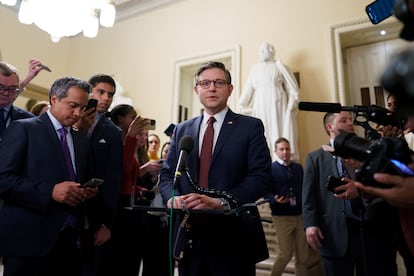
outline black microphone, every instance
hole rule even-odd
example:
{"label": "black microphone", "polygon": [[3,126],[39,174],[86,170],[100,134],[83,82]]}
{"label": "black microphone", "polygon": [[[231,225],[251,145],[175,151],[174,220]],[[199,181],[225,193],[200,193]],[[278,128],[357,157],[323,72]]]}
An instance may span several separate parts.
{"label": "black microphone", "polygon": [[192,151],[194,143],[193,140],[194,139],[190,136],[184,136],[180,139],[179,144],[179,156],[174,176],[173,187],[174,190],[180,178],[185,166],[185,161],[188,154]]}
{"label": "black microphone", "polygon": [[339,103],[327,103],[309,102],[299,102],[298,106],[300,110],[309,111],[327,112],[334,113],[340,113],[342,109],[341,108],[341,104]]}
{"label": "black microphone", "polygon": [[380,106],[375,105],[367,106],[360,105],[348,106],[343,106],[339,103],[333,103],[311,102],[299,102],[298,107],[300,110],[309,111],[325,112],[334,113],[340,113],[341,111],[345,111],[352,112],[358,116],[365,116],[367,120],[377,123],[381,125],[390,125],[400,127],[401,123],[393,116],[392,112],[385,108]]}

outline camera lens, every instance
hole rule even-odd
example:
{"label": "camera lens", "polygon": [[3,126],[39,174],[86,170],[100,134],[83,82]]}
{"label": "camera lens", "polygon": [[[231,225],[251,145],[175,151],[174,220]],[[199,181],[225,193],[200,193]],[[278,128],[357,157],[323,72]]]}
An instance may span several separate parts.
{"label": "camera lens", "polygon": [[360,161],[364,161],[369,155],[371,153],[370,148],[370,141],[363,138],[359,137],[354,133],[352,133],[340,130],[340,134],[335,138],[334,142],[335,154],[341,157],[346,158],[351,158],[356,159]]}

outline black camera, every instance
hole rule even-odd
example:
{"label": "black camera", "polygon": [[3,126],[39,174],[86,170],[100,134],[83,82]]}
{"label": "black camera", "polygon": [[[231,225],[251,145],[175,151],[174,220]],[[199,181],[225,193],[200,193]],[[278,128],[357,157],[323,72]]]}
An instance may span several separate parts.
{"label": "black camera", "polygon": [[395,5],[393,9],[393,11],[395,15],[404,25],[404,26],[400,34],[400,37],[408,41],[413,41],[414,39],[414,15],[410,9],[410,5],[414,5],[413,4],[412,0],[397,0]]}
{"label": "black camera", "polygon": [[346,159],[354,159],[362,162],[362,167],[357,171],[356,180],[359,181],[365,185],[385,188],[386,186],[373,180],[373,173],[381,172],[396,175],[409,175],[414,176],[414,172],[406,165],[412,162],[410,157],[413,153],[409,148],[405,140],[395,137],[385,137],[375,140],[368,140],[357,136],[356,134],[344,131],[341,131],[334,141],[334,154]]}

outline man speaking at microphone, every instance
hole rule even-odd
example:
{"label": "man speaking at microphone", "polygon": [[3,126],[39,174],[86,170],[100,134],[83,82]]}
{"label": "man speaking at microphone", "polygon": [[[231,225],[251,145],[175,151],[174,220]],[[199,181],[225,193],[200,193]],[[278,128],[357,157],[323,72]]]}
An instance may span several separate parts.
{"label": "man speaking at microphone", "polygon": [[[249,203],[253,203],[266,194],[268,189],[271,167],[271,160],[265,137],[263,124],[259,119],[234,113],[227,107],[227,101],[233,90],[230,73],[221,62],[209,62],[200,66],[195,75],[195,85],[194,90],[204,108],[202,115],[178,124],[172,137],[169,153],[160,175],[160,190],[164,200],[169,208],[186,208],[190,210],[188,222],[189,231],[184,242],[185,245],[179,263],[180,276],[206,276],[211,275],[234,276],[254,276],[256,263],[269,257],[263,230],[259,219],[231,215],[217,214],[219,210],[227,210]],[[195,184],[202,189],[193,186],[183,170],[177,177],[176,168],[182,156],[182,150],[188,151],[184,165]],[[180,139],[185,136],[191,136],[195,147],[188,149]],[[239,206],[235,206],[224,197],[213,191],[225,192],[238,201]],[[191,213],[191,209],[204,211]],[[206,192],[197,193],[196,190]]]}

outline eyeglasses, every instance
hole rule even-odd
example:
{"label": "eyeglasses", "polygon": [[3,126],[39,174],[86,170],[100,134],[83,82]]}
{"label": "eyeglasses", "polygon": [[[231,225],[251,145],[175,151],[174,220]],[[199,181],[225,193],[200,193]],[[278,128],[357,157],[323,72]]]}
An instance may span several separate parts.
{"label": "eyeglasses", "polygon": [[210,87],[211,83],[214,83],[214,87],[217,88],[221,88],[228,84],[226,80],[218,79],[216,80],[205,80],[199,81],[198,80],[197,85],[204,89],[206,89]]}
{"label": "eyeglasses", "polygon": [[7,87],[3,85],[0,85],[0,93],[3,93],[7,91],[10,94],[17,94],[20,90],[19,88],[15,86],[11,86]]}

